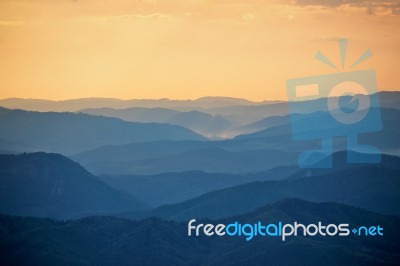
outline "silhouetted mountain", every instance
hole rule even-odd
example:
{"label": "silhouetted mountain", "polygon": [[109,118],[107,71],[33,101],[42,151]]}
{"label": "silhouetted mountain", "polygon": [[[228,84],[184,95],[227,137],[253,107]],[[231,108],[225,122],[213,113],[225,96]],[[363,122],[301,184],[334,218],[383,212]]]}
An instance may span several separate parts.
{"label": "silhouetted mountain", "polygon": [[395,170],[400,169],[400,160],[398,156],[383,155],[381,162],[378,164],[360,163],[354,164],[346,162],[349,155],[362,157],[364,154],[357,153],[353,151],[340,151],[326,157],[320,161],[315,164],[324,164],[325,161],[332,161],[333,168],[308,168],[300,169],[299,167],[297,171],[293,171],[287,175],[287,179],[294,179],[313,176],[320,176],[329,175],[336,171],[341,170],[345,170],[355,168],[376,166],[382,168]]}
{"label": "silhouetted mountain", "polygon": [[226,138],[230,131],[235,127],[234,123],[233,123],[226,119],[221,116],[213,116],[202,112],[196,111],[191,111],[189,112],[183,112],[176,115],[170,118],[167,122],[173,124],[180,125],[184,127],[188,128],[198,133],[210,138]]}
{"label": "silhouetted mountain", "polygon": [[[321,128],[319,121],[322,121],[325,117],[325,113],[321,112],[317,112],[309,114],[294,114],[291,119],[287,116],[281,118],[279,122],[282,125],[279,125],[262,130],[254,133],[242,135],[235,137],[236,140],[269,139],[273,138],[276,140],[280,141],[282,146],[289,142],[294,142],[292,139],[292,130],[290,121],[294,119],[300,121],[304,125],[303,134],[307,134],[307,132],[315,130],[315,129],[329,131],[334,129],[339,125],[333,124],[326,128]],[[397,138],[400,134],[400,110],[396,109],[381,108],[380,110],[382,117],[383,129],[377,132],[359,134],[359,143],[368,143],[369,145],[373,145],[379,148],[386,153],[396,153],[400,148],[400,142],[396,141]],[[337,143],[345,144],[346,139],[342,138],[341,140],[340,137]],[[297,141],[301,143],[306,141]]]}
{"label": "silhouetted mountain", "polygon": [[169,119],[175,115],[179,114],[180,112],[175,110],[164,108],[150,108],[135,107],[131,108],[120,109],[104,108],[92,108],[79,110],[79,112],[92,115],[98,115],[119,118],[126,121],[135,122],[147,123],[151,122],[156,123],[165,123]]}
{"label": "silhouetted mountain", "polygon": [[208,192],[254,181],[265,180],[276,180],[285,178],[296,171],[298,167],[282,167],[266,172],[242,175],[236,175],[221,173],[207,173],[200,171],[193,171],[178,173],[166,173],[155,175],[127,175],[117,176],[103,175],[99,178],[107,184],[117,189],[130,193],[150,205],[155,207],[160,205],[181,202],[201,195]]}
{"label": "silhouetted mountain", "polygon": [[[291,119],[288,115],[289,113],[288,102],[280,102],[278,103],[274,103],[255,105],[239,105],[206,109],[207,113],[218,115],[242,125],[226,133],[230,138],[241,134],[251,133],[256,131],[263,130],[281,125],[289,125]],[[290,104],[296,112],[299,120],[315,113],[326,111],[327,101],[327,97],[303,102],[291,102]],[[378,93],[380,100],[380,106],[372,105],[371,108],[394,109],[400,112],[400,92],[382,92]],[[360,99],[370,96],[359,95]],[[390,114],[385,114],[390,117]]]}
{"label": "silhouetted mountain", "polygon": [[[254,123],[259,121],[268,117],[279,116],[285,116],[289,114],[289,109],[288,102],[281,102],[275,103],[258,105],[242,106],[244,105],[236,106],[229,106],[225,107],[211,108],[207,109],[207,112],[214,115],[219,115],[243,125]],[[291,103],[291,106],[295,106],[296,113],[304,114],[308,114],[321,111],[325,111],[327,103],[327,98],[319,98],[319,99],[304,101],[295,102]],[[399,97],[400,99],[400,92]]]}
{"label": "silhouetted mountain", "polygon": [[92,175],[78,164],[58,154],[34,153],[29,154],[9,155],[0,155],[0,212],[5,214],[29,216],[63,218],[74,218],[97,214],[107,214],[131,210],[142,210],[148,207],[144,203],[125,192],[119,191],[108,186]]}
{"label": "silhouetted mountain", "polygon": [[[289,180],[256,182],[250,183],[204,194],[196,198],[177,204],[165,205],[143,213],[126,213],[123,217],[143,217],[154,216],[171,219],[185,220],[191,217],[198,217],[214,219],[237,215],[288,197],[294,197],[317,202],[338,202],[382,213],[400,215],[400,159],[384,155],[382,160],[397,161],[397,167],[393,168],[382,165],[368,165],[354,166],[348,169],[331,169],[331,173],[327,172],[323,175],[313,175],[309,172],[304,173],[304,177]],[[395,165],[391,162],[390,165]]]}
{"label": "silhouetted mountain", "polygon": [[[228,251],[212,261],[213,264],[244,265],[396,265],[400,258],[399,249],[395,243],[399,240],[400,232],[393,233],[399,225],[400,217],[387,216],[351,207],[346,205],[334,203],[313,203],[297,199],[288,198],[280,201],[271,206],[262,207],[252,212],[237,217],[224,219],[224,223],[235,221],[242,223],[254,224],[259,221],[291,223],[296,222],[306,224],[316,223],[317,220],[327,224],[332,223],[337,224],[348,223],[353,227],[382,224],[385,232],[383,237],[379,238],[367,237],[363,239],[352,236],[348,238],[336,237],[329,238],[317,237],[301,237],[290,239],[285,243],[277,239],[257,237],[247,243],[243,243],[244,236],[235,238],[235,243],[230,243],[223,238],[219,240],[225,244]],[[374,255],[378,253],[383,257]]]}
{"label": "silhouetted mountain", "polygon": [[[228,117],[236,117],[246,123],[252,123],[262,119],[268,116],[283,116],[288,114],[288,104],[286,101],[276,102],[265,102],[258,104],[252,104],[248,105],[240,104],[233,104],[222,107],[211,107],[207,108],[207,112]],[[391,108],[400,110],[400,91],[382,91],[378,92],[380,107],[385,108]],[[326,109],[326,98],[317,98],[319,99],[305,101],[293,104],[299,105],[296,109],[301,113],[307,114],[308,113],[320,111]],[[357,95],[361,97],[370,97],[363,95]],[[376,105],[371,107],[377,107]]]}
{"label": "silhouetted mountain", "polygon": [[[164,142],[110,146],[104,147],[78,154],[72,157],[90,171],[97,174],[153,174],[165,172],[177,172],[195,170],[200,170],[208,172],[222,172],[240,174],[254,172],[267,171],[277,166],[297,164],[298,155],[303,151],[320,148],[320,138],[304,141],[297,141],[293,140],[291,125],[287,124],[276,126],[251,134],[239,136],[232,140],[218,141],[190,141],[178,141],[171,143]],[[397,141],[397,137],[400,133],[400,110],[390,109],[381,109],[383,129],[375,133],[359,134],[359,143],[373,145],[381,149],[382,153],[398,154],[400,149],[400,142]],[[324,115],[320,112],[308,114],[297,114],[294,119],[304,120],[304,124],[311,123],[309,131],[320,125],[305,120],[309,119],[323,119]],[[334,138],[333,152],[346,149],[347,138],[339,136]],[[285,120],[289,121],[289,117],[282,117],[281,122]],[[332,128],[320,129],[328,132]],[[253,162],[249,163],[250,157]]]}
{"label": "silhouetted mountain", "polygon": [[31,112],[19,110],[11,110],[0,108],[0,149],[16,151],[40,151],[57,152],[65,154],[75,153],[110,144],[122,144],[136,142],[140,142],[162,140],[202,140],[203,137],[183,127],[165,124],[148,124],[127,122],[120,119],[82,114],[64,113],[49,113]]}
{"label": "silhouetted mountain", "polygon": [[235,127],[233,123],[220,116],[213,116],[203,112],[195,111],[181,112],[164,108],[139,108],[120,109],[101,108],[99,109],[86,109],[80,110],[80,112],[93,115],[99,115],[119,118],[124,120],[133,122],[156,123],[167,123],[182,126],[202,135],[211,138],[224,137],[224,134],[229,132]]}
{"label": "silhouetted mountain", "polygon": [[284,242],[278,237],[266,237],[258,236],[249,241],[245,241],[245,236],[238,237],[223,237],[187,236],[187,223],[179,223],[151,218],[140,221],[132,221],[110,217],[91,217],[75,221],[61,222],[42,219],[0,216],[0,264],[5,265],[163,265],[318,265],[396,265],[400,259],[399,230],[400,218],[378,214],[340,204],[330,203],[312,203],[294,199],[288,199],[271,206],[266,206],[248,214],[219,221],[206,221],[214,224],[238,222],[254,224],[258,222],[267,223],[280,221],[287,223],[297,222],[307,224],[321,222],[325,224],[349,223],[352,228],[362,226],[374,226],[379,225],[384,228],[384,236],[359,236],[351,234],[347,237],[333,236],[325,237],[317,236],[313,237],[307,236],[290,237]]}
{"label": "silhouetted mountain", "polygon": [[[73,99],[61,101],[55,101],[35,99],[27,99],[13,98],[0,100],[0,106],[12,109],[21,109],[35,111],[64,111],[75,112],[83,109],[92,108],[105,108],[122,109],[135,107],[148,108],[164,108],[182,111],[190,111],[195,110],[223,117],[228,120],[243,125],[253,123],[270,116],[283,116],[288,114],[288,103],[283,101],[273,101],[255,102],[243,99],[224,97],[204,97],[196,100],[171,100],[167,99],[149,100],[126,100],[102,98],[91,98]],[[400,109],[400,92],[384,92],[378,92],[382,108],[389,108]],[[326,99],[319,99],[308,101],[307,104],[300,104],[304,107],[298,108],[302,113],[308,113],[320,111],[322,106],[326,106]]]}
{"label": "silhouetted mountain", "polygon": [[400,92],[398,91],[383,91],[379,92],[379,98],[381,107],[386,108],[391,108],[400,110],[400,104],[399,106],[400,100]]}
{"label": "silhouetted mountain", "polygon": [[234,130],[234,135],[239,135],[248,134],[268,129],[269,128],[278,126],[290,123],[290,119],[289,116],[270,116],[272,117],[267,117],[258,121],[238,128]]}
{"label": "silhouetted mountain", "polygon": [[201,171],[216,173],[229,173],[242,174],[246,173],[267,171],[277,166],[284,164],[295,164],[297,159],[297,155],[293,153],[289,153],[281,151],[265,149],[237,151],[232,151],[219,147],[213,142],[187,142],[161,142],[102,147],[88,152],[81,153],[71,157],[82,165],[91,172],[95,174],[128,175],[126,174],[158,174],[168,172]]}
{"label": "silhouetted mountain", "polygon": [[210,107],[210,106],[214,107],[217,104],[221,106],[222,104],[220,103],[224,103],[225,106],[242,105],[249,105],[260,104],[262,103],[239,98],[230,97],[216,96],[218,97],[212,96],[205,96],[207,97],[202,97],[195,100],[197,102],[205,104]]}
{"label": "silhouetted mountain", "polygon": [[220,107],[236,105],[248,105],[265,104],[265,102],[262,103],[249,101],[244,99],[227,97],[204,97],[194,100],[181,100],[159,99],[139,99],[125,100],[109,98],[87,98],[73,99],[57,101],[37,99],[10,98],[0,100],[0,106],[12,109],[20,109],[45,112],[51,111],[64,112],[73,112],[88,108],[108,108],[121,109],[134,107],[153,108],[166,108],[180,110],[207,109],[213,107]]}

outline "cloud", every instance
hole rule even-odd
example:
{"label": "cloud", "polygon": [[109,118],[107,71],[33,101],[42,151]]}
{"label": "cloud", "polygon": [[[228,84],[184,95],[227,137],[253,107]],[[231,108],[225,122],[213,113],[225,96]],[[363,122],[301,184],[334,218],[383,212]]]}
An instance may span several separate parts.
{"label": "cloud", "polygon": [[343,4],[344,0],[295,0],[294,3],[295,5],[304,6],[322,6],[335,7],[339,6]]}
{"label": "cloud", "polygon": [[398,0],[381,1],[375,0],[316,0],[294,0],[292,4],[303,7],[310,6],[318,6],[334,8],[345,6],[355,7],[362,8],[366,10],[367,14],[372,15],[379,13],[390,13],[394,15],[399,15],[400,11],[400,1]]}
{"label": "cloud", "polygon": [[158,13],[153,13],[149,14],[130,14],[115,16],[107,17],[107,19],[120,19],[124,20],[137,19],[170,19],[172,16],[168,14]]}

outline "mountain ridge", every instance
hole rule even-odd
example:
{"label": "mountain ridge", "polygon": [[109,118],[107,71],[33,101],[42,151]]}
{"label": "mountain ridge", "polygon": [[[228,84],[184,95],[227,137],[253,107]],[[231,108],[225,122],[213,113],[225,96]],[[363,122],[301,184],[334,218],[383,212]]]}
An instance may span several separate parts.
{"label": "mountain ridge", "polygon": [[285,223],[297,221],[307,224],[318,222],[339,224],[348,223],[352,226],[366,226],[379,225],[384,227],[384,236],[368,237],[351,235],[345,238],[336,236],[332,237],[305,237],[301,236],[289,238],[284,242],[277,238],[257,236],[250,241],[245,241],[245,236],[237,237],[223,237],[187,236],[187,223],[180,223],[153,218],[137,221],[133,221],[112,217],[97,216],[71,221],[54,221],[47,219],[13,217],[0,215],[0,263],[7,265],[35,264],[46,265],[60,265],[64,263],[76,265],[130,265],[134,264],[169,265],[277,265],[285,266],[298,265],[300,260],[305,265],[313,265],[322,261],[328,266],[347,265],[396,265],[399,259],[399,245],[400,233],[396,229],[400,222],[400,218],[374,213],[342,204],[330,203],[313,203],[297,199],[285,199],[275,204],[265,206],[241,216],[230,217],[223,220],[198,220],[197,224],[203,222],[216,224],[237,222],[253,224],[259,221],[264,223],[281,221]]}
{"label": "mountain ridge", "polygon": [[330,201],[347,204],[357,207],[365,208],[371,211],[378,211],[385,214],[400,215],[400,197],[398,193],[400,189],[400,171],[399,166],[400,158],[384,155],[383,160],[394,158],[395,162],[390,162],[387,168],[383,165],[367,165],[350,168],[345,167],[329,172],[317,172],[313,175],[301,170],[302,176],[285,180],[263,181],[257,181],[231,187],[206,193],[199,196],[180,203],[163,205],[149,211],[121,214],[122,217],[133,218],[140,218],[154,216],[166,219],[183,220],[193,216],[212,219],[218,219],[247,212],[266,204],[271,204],[283,198],[294,197],[316,202],[323,202]]}
{"label": "mountain ridge", "polygon": [[93,214],[102,214],[117,213],[125,210],[143,210],[149,207],[147,205],[130,194],[115,189],[108,186],[97,177],[92,175],[77,163],[59,154],[39,153],[26,153],[15,155],[0,155],[0,213],[15,215],[43,217],[63,218],[77,218]]}
{"label": "mountain ridge", "polygon": [[62,153],[67,155],[88,150],[109,144],[124,144],[138,142],[162,140],[204,140],[204,137],[185,128],[175,125],[151,123],[137,123],[124,121],[117,118],[94,116],[83,114],[48,112],[44,113],[20,110],[13,110],[0,108],[0,148],[3,150],[9,150],[19,152],[41,151]]}

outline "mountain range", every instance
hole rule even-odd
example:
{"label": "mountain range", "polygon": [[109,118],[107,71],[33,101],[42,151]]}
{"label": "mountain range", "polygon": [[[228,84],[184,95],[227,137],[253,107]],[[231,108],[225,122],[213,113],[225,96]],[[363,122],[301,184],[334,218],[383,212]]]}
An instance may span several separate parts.
{"label": "mountain range", "polygon": [[270,149],[229,150],[223,147],[218,147],[218,143],[214,142],[197,142],[178,141],[174,142],[161,142],[143,143],[113,146],[105,146],[91,151],[80,153],[70,157],[74,160],[80,163],[91,172],[95,174],[126,175],[132,174],[141,175],[151,175],[169,172],[200,171],[215,173],[246,174],[247,173],[264,172],[283,164],[292,165],[296,163],[297,159],[297,153]]}
{"label": "mountain range", "polygon": [[[339,202],[386,214],[400,215],[400,197],[398,191],[400,191],[400,158],[385,155],[382,159],[382,163],[377,165],[362,165],[350,167],[347,166],[314,172],[300,170],[300,174],[292,174],[297,177],[280,180],[252,182],[207,193],[200,196],[180,203],[164,205],[145,212],[134,212],[121,214],[122,217],[133,218],[140,218],[154,216],[169,219],[186,220],[192,217],[218,219],[241,214],[265,205],[287,198],[294,197],[317,202]],[[335,154],[335,161],[345,161],[346,153],[340,152]]]}
{"label": "mountain range", "polygon": [[[322,123],[330,117],[326,110],[327,98],[301,102],[257,102],[225,97],[207,97],[195,100],[126,100],[95,98],[55,101],[24,99],[0,99],[0,149],[0,265],[323,265],[398,265],[400,260],[399,239],[400,207],[400,147],[398,140],[400,133],[400,92],[379,92],[380,104],[372,106],[369,113],[380,113],[383,120],[375,119],[356,128],[334,135],[332,154],[326,153],[306,169],[298,168],[298,157],[303,151],[320,148],[321,139],[336,131],[337,123]],[[348,223],[353,228],[378,225],[384,228],[383,236],[357,236],[354,232],[348,237],[297,236],[283,241],[279,238],[258,236],[247,242],[245,236],[229,237],[187,236],[187,222],[194,218],[198,224],[277,222],[292,223]],[[373,164],[347,163],[348,156],[368,157],[376,154],[347,151],[345,134],[357,135],[357,144],[369,144],[381,149],[381,162]],[[315,168],[331,160],[333,168]],[[347,98],[346,106],[356,106],[357,102]],[[289,116],[288,111],[293,105],[297,111]],[[370,126],[378,131],[369,133]]]}
{"label": "mountain range", "polygon": [[7,265],[161,265],[313,265],[322,263],[326,265],[396,265],[400,259],[400,249],[398,244],[400,234],[397,229],[400,223],[400,218],[371,212],[336,203],[313,203],[296,199],[287,199],[272,205],[265,206],[243,215],[215,221],[197,221],[197,223],[205,222],[214,224],[239,222],[253,224],[258,222],[269,223],[280,221],[287,223],[299,222],[306,224],[321,222],[338,224],[347,222],[351,227],[379,225],[384,228],[384,236],[365,236],[351,235],[347,237],[297,236],[283,241],[278,237],[255,237],[250,241],[245,241],[245,236],[223,237],[187,236],[187,223],[180,223],[152,218],[136,221],[132,221],[111,217],[89,217],[79,220],[62,222],[46,219],[11,217],[0,215],[0,264]]}
{"label": "mountain range", "polygon": [[[383,155],[381,165],[352,165],[346,163],[347,152],[337,152],[333,157],[336,167],[331,169],[321,169],[305,170],[292,166],[274,168],[270,172],[241,175],[236,175],[199,172],[167,173],[151,176],[93,176],[78,164],[58,154],[37,153],[14,155],[0,155],[0,173],[1,181],[0,212],[6,214],[61,218],[75,218],[93,214],[112,214],[129,218],[141,218],[154,216],[169,219],[184,220],[194,216],[201,218],[218,219],[244,213],[262,206],[290,197],[294,197],[317,202],[339,202],[386,214],[400,215],[400,198],[398,194],[400,187],[400,157]],[[149,209],[149,205],[157,208]]]}
{"label": "mountain range", "polygon": [[[167,99],[151,100],[125,100],[101,98],[88,98],[59,101],[14,98],[0,100],[0,106],[11,109],[20,109],[45,112],[51,111],[64,112],[81,112],[114,117],[133,122],[143,122],[147,123],[162,122],[185,126],[205,136],[215,138],[231,138],[240,134],[251,133],[263,129],[261,120],[274,116],[288,116],[288,101],[272,101],[256,102],[243,99],[224,97],[205,97],[194,100],[171,100]],[[313,112],[321,111],[326,109],[326,98],[322,98],[305,102],[294,102],[290,104],[296,106],[296,112],[307,114]],[[376,107],[399,109],[400,92],[385,92],[379,92],[380,106],[371,106]],[[183,114],[175,119],[170,117],[182,112]]]}
{"label": "mountain range", "polygon": [[125,191],[135,196],[153,207],[165,204],[169,204],[181,202],[201,195],[208,192],[254,181],[275,180],[286,178],[292,174],[299,171],[298,166],[287,166],[273,169],[267,172],[262,172],[250,174],[238,175],[223,173],[208,173],[201,171],[194,171],[165,173],[154,175],[100,175],[99,177],[103,182],[116,189]]}
{"label": "mountain range", "polygon": [[30,154],[8,155],[0,155],[0,213],[12,215],[16,215],[42,217],[49,217],[62,219],[69,218],[77,218],[97,214],[106,214],[117,213],[123,211],[143,210],[149,207],[147,205],[130,194],[112,188],[103,183],[102,181],[88,172],[78,164],[59,154],[37,153]]}
{"label": "mountain range", "polygon": [[61,153],[67,155],[89,150],[106,145],[128,144],[129,143],[163,140],[204,140],[203,137],[185,128],[176,125],[149,123],[139,123],[127,122],[116,118],[97,116],[93,116],[85,114],[47,112],[46,113],[25,111],[21,110],[11,110],[0,107],[0,149],[18,152],[40,151]]}
{"label": "mountain range", "polygon": [[[293,140],[291,124],[288,116],[280,117],[270,118],[274,123],[281,124],[250,134],[241,135],[233,139],[220,141],[188,141],[137,143],[122,145],[105,146],[71,156],[75,160],[80,163],[90,171],[96,174],[124,175],[131,174],[157,174],[165,172],[177,172],[197,170],[212,172],[239,174],[269,171],[272,168],[284,165],[297,165],[297,159],[300,153],[306,150],[318,149],[320,145],[320,138],[298,141]],[[384,153],[398,155],[400,150],[400,145],[396,137],[400,135],[400,110],[381,108],[383,129],[377,132],[359,134],[358,140],[359,144],[369,144],[378,147]],[[325,128],[319,127],[315,121],[323,120],[327,113],[317,112],[309,114],[299,114],[292,116],[305,125],[310,124],[309,128],[303,130],[306,135],[317,127],[320,132],[323,138],[323,131],[329,132],[338,125],[331,125]],[[346,149],[347,139],[343,136],[336,136],[333,142],[333,152]]]}
{"label": "mountain range", "polygon": [[110,98],[86,98],[63,100],[58,101],[37,99],[9,98],[0,100],[0,106],[12,109],[21,109],[33,111],[50,112],[48,111],[65,112],[74,112],[88,108],[108,108],[121,109],[134,107],[151,108],[165,108],[185,110],[196,108],[200,109],[213,107],[214,108],[238,105],[249,105],[262,104],[262,102],[258,103],[243,99],[228,97],[203,97],[195,100],[172,100],[164,98],[162,99],[137,99],[125,100]]}
{"label": "mountain range", "polygon": [[163,108],[146,108],[134,107],[136,108],[118,109],[105,108],[93,109],[85,109],[78,111],[80,112],[92,115],[100,115],[110,117],[114,117],[133,122],[152,123],[165,123],[182,126],[209,138],[217,138],[222,137],[227,132],[229,132],[236,127],[235,123],[221,116],[214,116],[207,113],[194,110],[184,112]]}

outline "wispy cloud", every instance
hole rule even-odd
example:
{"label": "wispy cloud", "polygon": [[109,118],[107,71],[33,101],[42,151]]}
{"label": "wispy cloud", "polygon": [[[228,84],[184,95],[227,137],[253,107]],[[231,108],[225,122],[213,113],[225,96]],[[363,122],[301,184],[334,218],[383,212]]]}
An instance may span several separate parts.
{"label": "wispy cloud", "polygon": [[168,14],[158,13],[151,13],[149,14],[126,14],[122,15],[112,16],[105,17],[105,19],[110,20],[115,20],[119,19],[124,20],[143,19],[159,19],[163,20],[164,19],[168,19],[172,18],[172,16]]}
{"label": "wispy cloud", "polygon": [[352,7],[364,8],[369,15],[373,15],[379,13],[390,13],[396,15],[400,14],[400,1],[398,0],[379,1],[375,0],[317,0],[296,0],[292,3],[299,6],[318,6],[329,7],[334,8],[347,6]]}

